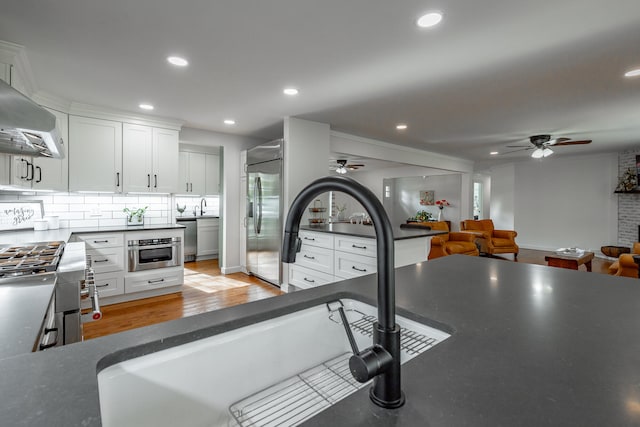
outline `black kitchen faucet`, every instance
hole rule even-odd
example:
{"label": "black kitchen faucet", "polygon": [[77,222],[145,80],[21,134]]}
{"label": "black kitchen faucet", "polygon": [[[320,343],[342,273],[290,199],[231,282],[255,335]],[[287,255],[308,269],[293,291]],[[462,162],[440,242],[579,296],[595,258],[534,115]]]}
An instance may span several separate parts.
{"label": "black kitchen faucet", "polygon": [[302,190],[292,203],[285,224],[282,261],[286,263],[294,263],[301,244],[298,235],[300,220],[306,208],[319,194],[330,191],[340,191],[354,197],[365,209],[371,218],[376,233],[377,253],[377,281],[378,319],[373,326],[373,345],[362,351],[354,351],[354,355],[350,358],[349,365],[352,374],[356,380],[363,383],[374,377],[374,382],[369,396],[376,405],[386,408],[398,408],[404,404],[405,398],[401,389],[400,348],[400,329],[395,322],[395,281],[394,258],[394,241],[391,223],[380,201],[371,191],[353,179],[342,176],[332,176],[318,179]]}

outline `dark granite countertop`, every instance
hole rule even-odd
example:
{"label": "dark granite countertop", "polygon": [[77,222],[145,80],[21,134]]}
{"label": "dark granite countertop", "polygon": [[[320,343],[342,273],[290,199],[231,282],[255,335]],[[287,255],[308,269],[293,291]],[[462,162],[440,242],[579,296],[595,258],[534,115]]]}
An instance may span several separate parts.
{"label": "dark granite countertop", "polygon": [[0,359],[23,354],[30,353],[33,349],[41,330],[46,312],[54,292],[56,280],[55,272],[36,277],[25,277],[0,284]]}
{"label": "dark granite countertop", "polygon": [[[635,279],[477,257],[454,255],[397,269],[396,278],[398,314],[417,320],[441,322],[452,332],[452,337],[402,366],[402,384],[407,403],[398,410],[384,410],[371,404],[367,389],[360,390],[308,421],[307,425],[428,426],[613,426],[640,425],[640,368],[640,340],[636,337],[640,323],[640,287]],[[0,425],[98,426],[100,419],[96,373],[104,367],[122,360],[205,337],[337,298],[353,298],[375,304],[376,288],[372,275],[337,283],[173,321],[51,350],[0,360],[1,395],[0,406]]]}
{"label": "dark granite countertop", "polygon": [[0,231],[0,244],[14,244],[30,242],[57,241],[56,240],[68,241],[70,237],[73,233],[94,233],[125,232],[140,231],[185,228],[185,226],[177,223],[168,223],[166,224],[155,224],[139,226],[128,226],[125,224],[118,226],[88,227],[63,228],[51,230],[38,231],[30,230],[4,231]]}
{"label": "dark granite countertop", "polygon": [[176,220],[178,222],[182,222],[195,221],[198,219],[214,219],[219,218],[219,216],[209,215],[202,215],[198,216],[189,216],[177,217]]}
{"label": "dark granite countertop", "polygon": [[[301,225],[300,228],[302,230],[340,234],[366,238],[375,238],[375,230],[372,225],[368,225],[345,223],[340,222],[314,226],[305,225]],[[432,236],[446,233],[446,231],[438,230],[430,230],[425,228],[421,229],[405,229],[394,225],[393,230],[394,240],[399,240],[415,238]]]}

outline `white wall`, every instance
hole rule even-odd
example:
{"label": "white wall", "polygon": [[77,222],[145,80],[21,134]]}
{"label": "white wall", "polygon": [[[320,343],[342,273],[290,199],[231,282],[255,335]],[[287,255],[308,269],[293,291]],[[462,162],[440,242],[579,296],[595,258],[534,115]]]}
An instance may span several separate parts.
{"label": "white wall", "polygon": [[240,152],[263,142],[263,141],[241,136],[220,133],[184,127],[180,132],[180,142],[208,147],[223,147],[221,161],[222,175],[220,201],[220,220],[221,236],[220,257],[219,262],[222,273],[226,274],[241,271],[239,235],[244,212],[240,198],[240,175],[241,171]]}
{"label": "white wall", "polygon": [[613,191],[616,185],[617,167],[617,153],[598,155],[548,158],[540,160],[529,160],[493,168],[491,172],[491,216],[497,228],[515,229],[518,233],[517,242],[522,248],[553,250],[562,247],[576,246],[598,252],[601,246],[617,243],[617,201]]}
{"label": "white wall", "polygon": [[507,164],[494,167],[491,171],[491,187],[490,218],[493,220],[495,229],[501,229],[514,230],[514,217],[515,213],[514,208],[515,178],[515,168],[514,164]]}

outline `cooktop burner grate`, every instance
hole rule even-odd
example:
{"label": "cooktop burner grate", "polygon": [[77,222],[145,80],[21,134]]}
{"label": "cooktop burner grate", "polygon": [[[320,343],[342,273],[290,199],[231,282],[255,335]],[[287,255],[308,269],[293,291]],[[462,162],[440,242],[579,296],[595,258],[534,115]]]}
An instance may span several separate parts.
{"label": "cooktop burner grate", "polygon": [[46,242],[30,243],[23,245],[14,245],[3,247],[0,246],[0,278],[13,277],[51,272],[55,271],[62,255],[64,248],[64,241],[55,241],[53,242]]}

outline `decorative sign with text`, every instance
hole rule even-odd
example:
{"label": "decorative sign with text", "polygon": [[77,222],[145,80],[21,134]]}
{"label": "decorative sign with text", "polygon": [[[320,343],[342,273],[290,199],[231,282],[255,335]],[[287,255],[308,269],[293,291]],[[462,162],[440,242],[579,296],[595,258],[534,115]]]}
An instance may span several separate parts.
{"label": "decorative sign with text", "polygon": [[43,219],[43,205],[41,201],[0,201],[0,230],[13,230],[33,228],[33,220]]}

